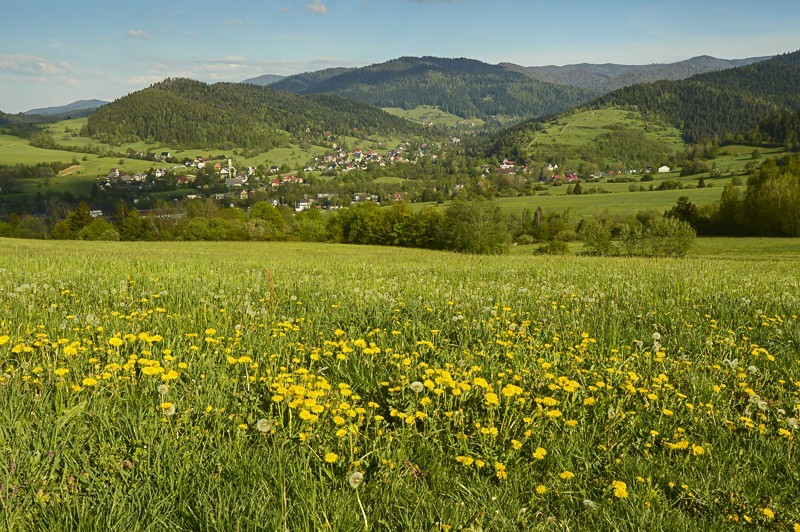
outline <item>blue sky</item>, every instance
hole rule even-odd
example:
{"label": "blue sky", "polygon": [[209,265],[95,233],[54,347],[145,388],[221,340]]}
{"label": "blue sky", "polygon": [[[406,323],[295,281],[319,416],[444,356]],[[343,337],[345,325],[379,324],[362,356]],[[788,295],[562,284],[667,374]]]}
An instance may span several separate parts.
{"label": "blue sky", "polygon": [[221,2],[206,0],[138,0],[134,2],[25,0],[6,7],[8,17],[0,36],[0,111],[15,113],[38,107],[62,105],[81,99],[114,99],[168,77],[188,77],[205,81],[238,81],[264,74],[290,74],[336,66],[362,66],[404,56],[468,57],[490,63],[511,62],[526,66],[602,63],[640,64],[674,62],[703,54],[728,59],[773,55],[800,49],[800,0],[723,1],[685,0],[352,0],[254,0]]}

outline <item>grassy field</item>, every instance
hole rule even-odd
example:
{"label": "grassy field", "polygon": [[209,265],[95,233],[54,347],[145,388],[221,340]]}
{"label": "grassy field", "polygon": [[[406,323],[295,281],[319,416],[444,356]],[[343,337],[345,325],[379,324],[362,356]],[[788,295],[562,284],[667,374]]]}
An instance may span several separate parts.
{"label": "grassy field", "polygon": [[605,108],[578,112],[565,116],[547,124],[544,130],[536,133],[532,138],[528,149],[568,147],[574,148],[596,142],[601,135],[608,133],[614,129],[621,129],[644,130],[648,138],[665,143],[669,148],[671,153],[682,151],[684,146],[679,129],[659,124],[645,122],[640,114],[628,110],[613,108]]}
{"label": "grassy field", "polygon": [[320,530],[723,530],[741,527],[788,530],[800,528],[800,472],[794,446],[800,411],[799,248],[795,240],[701,240],[691,257],[679,260],[611,259],[535,256],[481,257],[402,249],[331,245],[42,242],[0,239],[0,520],[6,529],[199,530]]}
{"label": "grassy field", "polygon": [[434,106],[422,105],[410,110],[399,108],[382,108],[389,114],[427,125],[431,125],[450,128],[459,127],[464,129],[481,128],[486,123],[481,119],[473,118],[465,119],[456,115],[450,114]]}

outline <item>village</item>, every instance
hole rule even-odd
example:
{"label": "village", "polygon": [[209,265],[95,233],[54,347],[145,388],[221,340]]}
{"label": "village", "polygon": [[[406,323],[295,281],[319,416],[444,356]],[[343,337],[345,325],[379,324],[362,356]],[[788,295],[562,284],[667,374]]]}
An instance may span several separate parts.
{"label": "village", "polygon": [[[281,166],[264,164],[258,167],[248,166],[237,170],[231,157],[199,155],[168,167],[164,166],[153,168],[147,172],[128,173],[117,167],[111,168],[107,175],[98,177],[97,191],[104,192],[126,190],[135,193],[186,190],[182,197],[189,200],[200,199],[211,199],[219,201],[243,201],[253,197],[268,198],[277,206],[286,195],[286,190],[291,189],[296,192],[299,187],[309,187],[312,181],[323,182],[333,176],[359,170],[366,171],[373,165],[381,168],[404,164],[416,164],[423,156],[435,161],[440,155],[431,152],[427,144],[412,146],[408,142],[381,155],[377,150],[363,150],[357,147],[349,151],[335,144],[333,152],[315,157],[305,168],[293,170],[285,165]],[[299,212],[313,208],[324,209],[337,209],[348,204],[371,201],[378,203],[381,199],[377,195],[354,191],[348,198],[340,198],[338,194],[324,193],[306,193],[294,201],[294,209]],[[163,152],[155,158],[162,163],[172,159],[170,152]],[[403,194],[396,193],[387,198],[391,201],[403,201]]]}

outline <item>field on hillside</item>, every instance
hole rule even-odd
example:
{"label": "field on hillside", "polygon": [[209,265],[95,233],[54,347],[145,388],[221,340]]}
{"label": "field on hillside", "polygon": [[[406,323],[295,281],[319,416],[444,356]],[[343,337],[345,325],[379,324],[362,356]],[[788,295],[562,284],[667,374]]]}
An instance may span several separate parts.
{"label": "field on hillside", "polygon": [[383,110],[390,114],[427,125],[431,125],[450,128],[473,129],[481,129],[485,124],[484,120],[476,118],[472,118],[466,119],[459,116],[448,113],[435,106],[422,105],[412,109],[408,110],[400,108],[383,108]]}
{"label": "field on hillside", "polygon": [[554,146],[579,147],[596,141],[600,135],[618,129],[645,130],[649,139],[661,141],[668,145],[673,153],[683,150],[684,145],[679,129],[651,122],[646,122],[639,113],[617,108],[603,108],[584,111],[564,116],[546,124],[545,130],[536,133],[531,142],[531,147]]}
{"label": "field on hillside", "polygon": [[[787,531],[800,528],[800,472],[795,447],[800,409],[799,251],[793,240],[720,240],[682,261],[532,256],[484,257],[391,248],[294,244],[188,244],[52,242],[0,239],[0,519],[8,529],[40,529],[495,530],[717,530],[746,525]],[[766,250],[785,250],[772,262]]]}

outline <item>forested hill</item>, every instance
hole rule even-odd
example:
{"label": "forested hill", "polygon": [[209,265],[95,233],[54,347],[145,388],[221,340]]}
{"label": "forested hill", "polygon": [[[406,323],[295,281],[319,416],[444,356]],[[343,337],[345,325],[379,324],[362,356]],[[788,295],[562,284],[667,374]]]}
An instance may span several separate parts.
{"label": "forested hill", "polygon": [[562,112],[589,100],[594,94],[582,89],[544,82],[504,67],[469,59],[450,59],[431,57],[404,57],[383,63],[350,70],[331,76],[322,76],[315,84],[308,74],[285,79],[273,86],[306,94],[319,93],[331,93],[380,107],[396,107],[412,109],[420,105],[438,106],[446,112],[466,118],[512,117],[517,118],[542,116]]}
{"label": "forested hill", "polygon": [[[271,88],[301,94],[306,93],[308,89],[330,78],[354,70],[351,68],[338,67],[336,68],[331,68],[318,71],[307,72],[286,77],[278,81],[269,84]],[[263,85],[263,83],[259,83],[257,78],[243,81],[243,83],[251,83]]]}
{"label": "forested hill", "polygon": [[601,64],[579,64],[560,66],[552,66],[524,67],[511,64],[500,64],[511,69],[525,73],[539,80],[589,89],[599,95],[624,87],[641,83],[648,83],[663,80],[676,80],[685,79],[694,75],[728,69],[751,64],[769,59],[769,57],[758,57],[734,60],[720,59],[708,56],[700,56],[673,63],[641,65]]}
{"label": "forested hill", "polygon": [[690,143],[712,138],[724,139],[731,136],[748,134],[757,123],[776,112],[800,109],[800,52],[795,52],[758,63],[722,71],[698,75],[682,81],[666,81],[630,86],[610,93],[593,102],[597,106],[635,106],[646,115],[653,115],[681,129],[685,140]]}
{"label": "forested hill", "polygon": [[249,148],[271,148],[286,140],[291,136],[313,141],[327,132],[360,136],[372,134],[420,134],[419,126],[370,106],[329,95],[302,96],[255,85],[232,83],[207,84],[187,79],[169,79],[142,90],[131,94],[101,108],[88,119],[87,134],[112,142],[148,140],[186,147],[203,147],[228,145]]}

